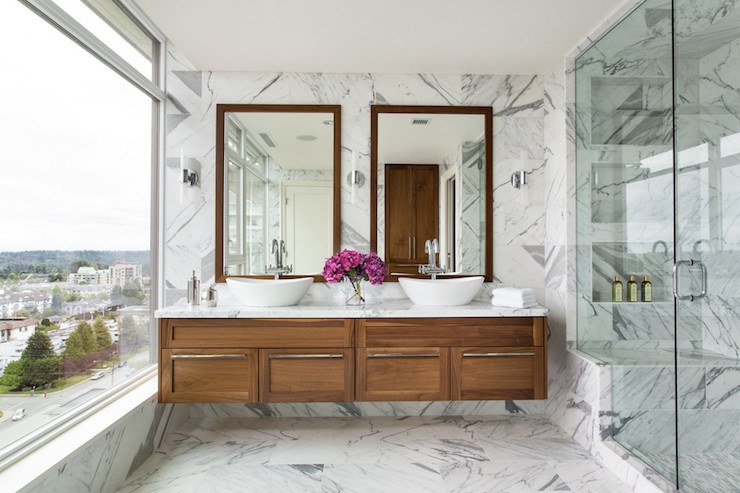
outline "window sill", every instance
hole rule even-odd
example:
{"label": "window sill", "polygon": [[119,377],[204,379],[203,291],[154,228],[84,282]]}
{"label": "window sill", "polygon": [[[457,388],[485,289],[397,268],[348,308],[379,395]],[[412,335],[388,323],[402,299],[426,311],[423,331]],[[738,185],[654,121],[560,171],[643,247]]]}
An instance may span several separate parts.
{"label": "window sill", "polygon": [[97,436],[115,424],[130,412],[151,399],[157,399],[157,373],[154,365],[128,384],[119,388],[115,388],[71,419],[50,429],[44,434],[33,436],[37,440],[27,441],[25,445],[3,459],[0,465],[0,483],[5,491],[18,491],[27,486],[58,464],[62,462]]}

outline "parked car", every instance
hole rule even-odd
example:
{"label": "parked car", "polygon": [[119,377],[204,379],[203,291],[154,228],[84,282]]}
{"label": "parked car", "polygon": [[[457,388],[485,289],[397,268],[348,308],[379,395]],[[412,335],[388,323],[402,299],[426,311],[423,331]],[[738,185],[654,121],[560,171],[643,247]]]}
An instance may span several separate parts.
{"label": "parked car", "polygon": [[25,410],[24,408],[20,408],[16,410],[15,411],[12,417],[13,422],[14,421],[18,421],[22,419],[25,415]]}
{"label": "parked car", "polygon": [[101,379],[104,375],[104,372],[102,371],[98,371],[92,375],[91,380],[97,380]]}
{"label": "parked car", "polygon": [[127,365],[127,360],[123,360],[118,363],[118,367],[121,368]]}

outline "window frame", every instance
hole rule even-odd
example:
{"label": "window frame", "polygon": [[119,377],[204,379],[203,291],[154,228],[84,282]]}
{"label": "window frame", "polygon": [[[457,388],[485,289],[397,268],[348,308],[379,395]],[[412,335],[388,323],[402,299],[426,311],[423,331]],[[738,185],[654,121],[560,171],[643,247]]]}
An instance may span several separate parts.
{"label": "window frame", "polygon": [[152,101],[152,133],[150,197],[150,336],[149,359],[151,364],[132,377],[110,388],[93,398],[50,421],[6,447],[0,453],[0,471],[25,457],[60,435],[76,423],[87,417],[102,405],[140,385],[155,374],[158,361],[158,335],[156,319],[154,313],[164,299],[164,277],[163,233],[162,229],[164,209],[164,181],[166,100],[166,65],[167,39],[132,0],[116,0],[118,6],[147,32],[155,43],[152,80],[146,77],[51,0],[17,0],[127,81],[150,97]]}

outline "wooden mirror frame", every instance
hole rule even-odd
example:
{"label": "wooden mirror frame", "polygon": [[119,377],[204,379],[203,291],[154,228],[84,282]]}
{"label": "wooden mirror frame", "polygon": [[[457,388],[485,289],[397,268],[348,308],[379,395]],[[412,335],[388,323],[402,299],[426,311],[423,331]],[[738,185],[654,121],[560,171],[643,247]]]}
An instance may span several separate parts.
{"label": "wooden mirror frame", "polygon": [[[271,279],[273,275],[250,275],[228,276],[224,274],[224,229],[225,149],[224,143],[225,133],[225,119],[226,113],[234,112],[311,113],[333,113],[333,128],[333,248],[335,252],[339,250],[341,242],[341,105],[266,104],[217,104],[216,141],[216,233],[215,276],[216,282],[225,282],[227,277],[237,277]],[[308,275],[292,274],[280,276],[286,278],[313,277],[315,282],[325,282],[322,275]]]}
{"label": "wooden mirror frame", "polygon": [[[492,122],[493,114],[492,107],[474,106],[414,106],[392,105],[371,105],[370,194],[370,223],[371,227],[370,236],[370,251],[377,252],[378,241],[377,224],[378,201],[377,197],[378,175],[378,114],[397,114],[401,113],[416,114],[451,114],[484,115],[485,146],[485,228],[484,277],[486,282],[491,282],[493,278],[493,173],[492,165],[493,151],[493,127]],[[385,281],[397,282],[399,275],[386,275]],[[426,278],[430,276],[422,275],[404,275],[404,277],[415,277]],[[480,274],[466,274],[452,277],[469,277]]]}

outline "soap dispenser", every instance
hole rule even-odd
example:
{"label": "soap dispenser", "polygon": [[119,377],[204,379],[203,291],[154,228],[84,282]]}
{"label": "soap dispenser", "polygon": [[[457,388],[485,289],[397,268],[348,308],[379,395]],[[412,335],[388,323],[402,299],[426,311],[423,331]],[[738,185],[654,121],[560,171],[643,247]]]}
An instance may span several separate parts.
{"label": "soap dispenser", "polygon": [[200,282],[197,277],[195,271],[193,271],[191,279],[187,281],[187,300],[188,304],[192,307],[198,306],[200,303],[200,299],[201,295],[200,290]]}
{"label": "soap dispenser", "polygon": [[630,276],[627,286],[627,292],[628,290],[627,297],[629,302],[634,302],[638,301],[638,287],[634,276]]}
{"label": "soap dispenser", "polygon": [[612,287],[612,302],[623,302],[623,285],[621,279],[619,275],[616,275]]}

